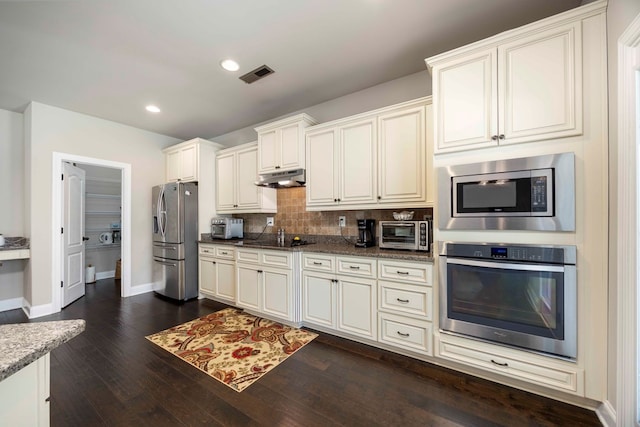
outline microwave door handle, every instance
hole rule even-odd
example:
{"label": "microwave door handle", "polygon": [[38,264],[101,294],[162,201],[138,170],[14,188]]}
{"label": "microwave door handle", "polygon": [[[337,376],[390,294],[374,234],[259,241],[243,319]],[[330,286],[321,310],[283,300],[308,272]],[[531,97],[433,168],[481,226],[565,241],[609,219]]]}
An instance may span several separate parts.
{"label": "microwave door handle", "polygon": [[519,264],[514,263],[492,262],[473,260],[453,259],[448,257],[447,264],[451,264],[475,267],[483,267],[495,269],[502,269],[513,270],[528,271],[551,272],[564,272],[565,270],[564,266],[554,265]]}

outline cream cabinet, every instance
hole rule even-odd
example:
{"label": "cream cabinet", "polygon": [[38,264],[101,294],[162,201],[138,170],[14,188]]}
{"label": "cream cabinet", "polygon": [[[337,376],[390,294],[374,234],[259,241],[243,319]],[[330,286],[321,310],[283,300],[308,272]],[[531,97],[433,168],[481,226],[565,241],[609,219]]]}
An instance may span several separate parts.
{"label": "cream cabinet", "polygon": [[199,292],[203,295],[230,304],[234,304],[236,299],[236,293],[235,248],[225,245],[218,245],[200,244],[199,253]]}
{"label": "cream cabinet", "polygon": [[397,348],[402,352],[408,351],[433,356],[433,264],[426,263],[381,259],[378,263],[378,314],[379,330],[378,341],[386,345]]}
{"label": "cream cabinet", "polygon": [[305,168],[305,160],[304,129],[317,123],[312,117],[305,114],[300,114],[255,128],[258,135],[258,174],[265,174],[282,170],[282,171],[300,168]]}
{"label": "cream cabinet", "polygon": [[257,174],[257,160],[258,152],[257,143],[253,142],[229,149],[218,151],[216,158],[216,182],[217,212],[222,213],[277,213],[277,194],[275,189],[256,186]]}
{"label": "cream cabinet", "polygon": [[237,306],[253,311],[257,314],[291,323],[299,322],[297,307],[297,298],[298,294],[295,284],[293,266],[294,253],[286,251],[263,250],[253,249],[237,249],[236,273],[237,281]]}
{"label": "cream cabinet", "polygon": [[330,330],[342,332],[352,336],[376,341],[377,335],[377,316],[376,263],[375,259],[360,257],[331,256],[322,254],[303,253],[302,258],[303,271],[302,276],[302,319],[303,323]]}
{"label": "cream cabinet", "polygon": [[198,227],[199,233],[210,233],[210,220],[216,213],[215,180],[216,182],[215,164],[216,152],[224,147],[217,143],[199,138],[195,138],[163,149],[165,156],[165,166],[166,182],[181,182],[198,181]]}
{"label": "cream cabinet", "polygon": [[516,34],[508,33],[478,43],[427,59],[433,78],[434,126],[435,130],[435,153],[440,153],[580,135],[583,131],[582,120],[582,44],[581,21],[576,21],[543,29],[532,27],[530,31],[522,31]]}
{"label": "cream cabinet", "polygon": [[307,210],[381,209],[394,208],[411,208],[433,206],[432,135],[428,130],[431,123],[431,107],[429,98],[422,98],[382,109],[312,127],[306,130]]}
{"label": "cream cabinet", "polygon": [[0,382],[0,425],[7,426],[50,426],[50,354],[48,353],[41,357]]}

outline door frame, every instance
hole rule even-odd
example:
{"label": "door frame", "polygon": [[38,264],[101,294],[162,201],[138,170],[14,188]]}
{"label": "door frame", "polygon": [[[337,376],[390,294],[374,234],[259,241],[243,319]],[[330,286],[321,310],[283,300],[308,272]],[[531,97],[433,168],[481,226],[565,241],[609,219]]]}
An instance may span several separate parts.
{"label": "door frame", "polygon": [[616,425],[638,426],[638,401],[640,397],[638,393],[638,334],[640,330],[638,326],[640,304],[638,302],[639,267],[640,243],[638,236],[640,229],[639,218],[640,187],[638,174],[640,137],[636,128],[639,115],[638,107],[640,87],[640,16],[638,14],[618,40],[618,82],[617,86],[618,104],[617,128],[618,132],[618,185],[617,196],[618,224],[617,229],[612,230],[617,246],[617,254],[626,254],[617,258],[616,306],[617,311],[616,344],[616,388],[615,419]]}
{"label": "door frame", "polygon": [[63,205],[61,179],[63,162],[79,163],[121,170],[121,201],[122,205],[121,220],[122,225],[121,232],[121,256],[122,260],[121,271],[121,297],[127,297],[131,295],[131,164],[58,152],[53,152],[52,177],[52,207],[51,211],[52,223],[52,245],[51,249],[52,257],[52,312],[59,312],[61,308],[61,297],[60,284],[62,280],[62,238],[59,230],[63,227],[62,206]]}

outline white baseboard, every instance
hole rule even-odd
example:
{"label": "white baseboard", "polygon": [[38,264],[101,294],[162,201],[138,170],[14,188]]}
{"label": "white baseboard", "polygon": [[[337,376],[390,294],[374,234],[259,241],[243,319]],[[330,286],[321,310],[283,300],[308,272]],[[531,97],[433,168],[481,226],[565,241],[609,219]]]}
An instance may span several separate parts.
{"label": "white baseboard", "polygon": [[115,276],[115,270],[111,270],[113,271],[96,272],[95,276],[96,278],[96,280],[100,280],[110,278],[114,278]]}
{"label": "white baseboard", "polygon": [[615,427],[617,418],[615,409],[607,399],[595,410],[596,414],[604,427]]}
{"label": "white baseboard", "polygon": [[24,299],[21,297],[17,297],[19,298],[15,298],[3,300],[0,301],[0,312],[5,311],[13,310],[22,308]]}
{"label": "white baseboard", "polygon": [[128,297],[142,294],[147,293],[154,291],[157,287],[159,283],[153,282],[151,283],[143,284],[130,287],[130,291],[128,295],[125,295],[125,297]]}
{"label": "white baseboard", "polygon": [[55,313],[53,310],[53,306],[52,303],[35,306],[31,306],[27,300],[23,298],[23,303],[22,308],[26,315],[31,319],[48,315]]}

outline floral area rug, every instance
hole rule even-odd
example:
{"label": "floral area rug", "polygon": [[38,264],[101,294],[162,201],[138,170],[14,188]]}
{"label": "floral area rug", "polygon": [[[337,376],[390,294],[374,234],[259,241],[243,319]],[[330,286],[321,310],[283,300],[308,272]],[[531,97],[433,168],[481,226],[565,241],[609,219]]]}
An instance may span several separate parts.
{"label": "floral area rug", "polygon": [[228,308],[146,337],[150,341],[173,354],[235,390],[241,392],[302,347],[316,338],[317,334],[284,325],[245,313],[240,309]]}

